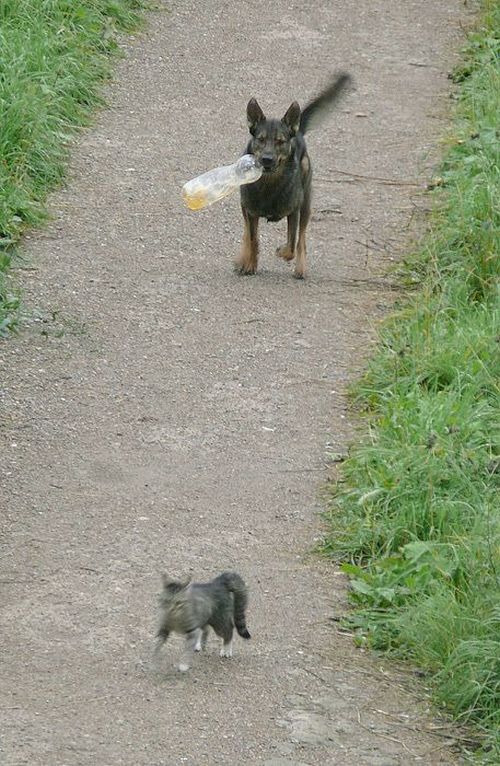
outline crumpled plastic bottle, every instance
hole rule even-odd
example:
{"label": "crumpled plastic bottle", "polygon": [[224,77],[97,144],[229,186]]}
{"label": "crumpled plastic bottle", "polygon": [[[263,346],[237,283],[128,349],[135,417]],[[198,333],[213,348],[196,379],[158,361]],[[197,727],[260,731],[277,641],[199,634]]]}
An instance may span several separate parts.
{"label": "crumpled plastic bottle", "polygon": [[215,168],[187,182],[182,189],[183,198],[187,206],[192,210],[199,210],[230,194],[242,185],[255,182],[261,177],[263,169],[253,155],[245,154],[237,162],[231,165]]}

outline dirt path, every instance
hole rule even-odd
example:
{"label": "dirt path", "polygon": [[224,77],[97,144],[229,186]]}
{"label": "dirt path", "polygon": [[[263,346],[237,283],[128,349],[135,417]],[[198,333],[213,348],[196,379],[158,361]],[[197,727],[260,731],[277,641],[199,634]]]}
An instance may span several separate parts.
{"label": "dirt path", "polygon": [[[54,221],[47,231],[27,238],[26,249],[34,269],[22,273],[29,314],[24,332],[2,346],[2,427],[0,431],[3,496],[1,727],[0,759],[4,766],[168,766],[180,764],[319,764],[374,765],[458,763],[446,739],[436,735],[408,675],[356,649],[329,619],[345,607],[344,580],[330,567],[305,555],[319,533],[318,492],[327,475],[325,453],[345,451],[352,432],[342,391],[359,368],[374,326],[392,299],[388,279],[381,277],[405,236],[417,188],[408,185],[429,167],[428,151],[442,130],[448,87],[446,73],[460,37],[461,0],[436,0],[423,11],[421,0],[243,3],[185,0],[153,18],[149,32],[133,43],[110,91],[111,106],[75,149],[71,183],[53,198]],[[285,226],[264,226],[261,267],[256,278],[237,277],[230,267],[242,230],[236,196],[198,215],[183,209],[178,190],[186,178],[236,157],[246,140],[245,105],[252,94],[273,114],[283,113],[293,98],[305,102],[339,66],[353,72],[359,87],[327,125],[310,136],[309,147],[316,168],[315,213],[309,236],[310,279],[302,284],[292,279],[289,268],[272,255]],[[208,578],[227,567],[238,568],[251,586],[249,620],[253,641],[236,643],[234,661],[220,661],[213,641],[188,675],[173,670],[180,644],[168,644],[159,669],[149,665],[159,571]],[[371,180],[365,176],[400,180],[395,184]]]}

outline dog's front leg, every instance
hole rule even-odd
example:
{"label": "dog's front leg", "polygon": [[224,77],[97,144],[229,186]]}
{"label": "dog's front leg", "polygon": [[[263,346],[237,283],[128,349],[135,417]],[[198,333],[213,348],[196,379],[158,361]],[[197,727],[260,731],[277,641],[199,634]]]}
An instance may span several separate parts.
{"label": "dog's front leg", "polygon": [[258,224],[259,218],[250,215],[246,209],[242,205],[242,211],[244,219],[244,235],[240,254],[235,263],[236,268],[241,274],[250,275],[254,274],[257,270],[258,256]]}
{"label": "dog's front leg", "polygon": [[287,261],[291,261],[295,255],[295,250],[297,230],[298,226],[299,214],[298,209],[287,217],[287,244],[276,249],[276,254],[277,256]]}

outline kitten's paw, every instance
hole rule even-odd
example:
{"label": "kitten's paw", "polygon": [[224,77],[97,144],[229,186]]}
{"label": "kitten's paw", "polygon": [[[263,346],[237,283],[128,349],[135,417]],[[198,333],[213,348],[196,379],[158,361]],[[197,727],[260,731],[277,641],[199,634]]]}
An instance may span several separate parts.
{"label": "kitten's paw", "polygon": [[204,635],[203,630],[199,629],[196,634],[196,640],[194,648],[195,653],[196,652],[200,652],[204,647]]}

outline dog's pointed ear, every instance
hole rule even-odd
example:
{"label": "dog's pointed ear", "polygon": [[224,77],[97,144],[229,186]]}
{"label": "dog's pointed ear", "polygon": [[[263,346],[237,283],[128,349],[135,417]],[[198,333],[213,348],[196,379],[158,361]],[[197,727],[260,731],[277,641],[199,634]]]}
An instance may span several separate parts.
{"label": "dog's pointed ear", "polygon": [[183,590],[187,588],[190,584],[191,583],[192,577],[190,574],[187,578],[180,583],[180,589]]}
{"label": "dog's pointed ear", "polygon": [[247,120],[249,129],[252,136],[258,123],[266,119],[264,114],[256,99],[255,98],[251,98],[247,106]]}
{"label": "dog's pointed ear", "polygon": [[301,110],[299,105],[297,101],[294,101],[290,106],[281,121],[288,126],[293,134],[297,133],[299,129],[300,124]]}

